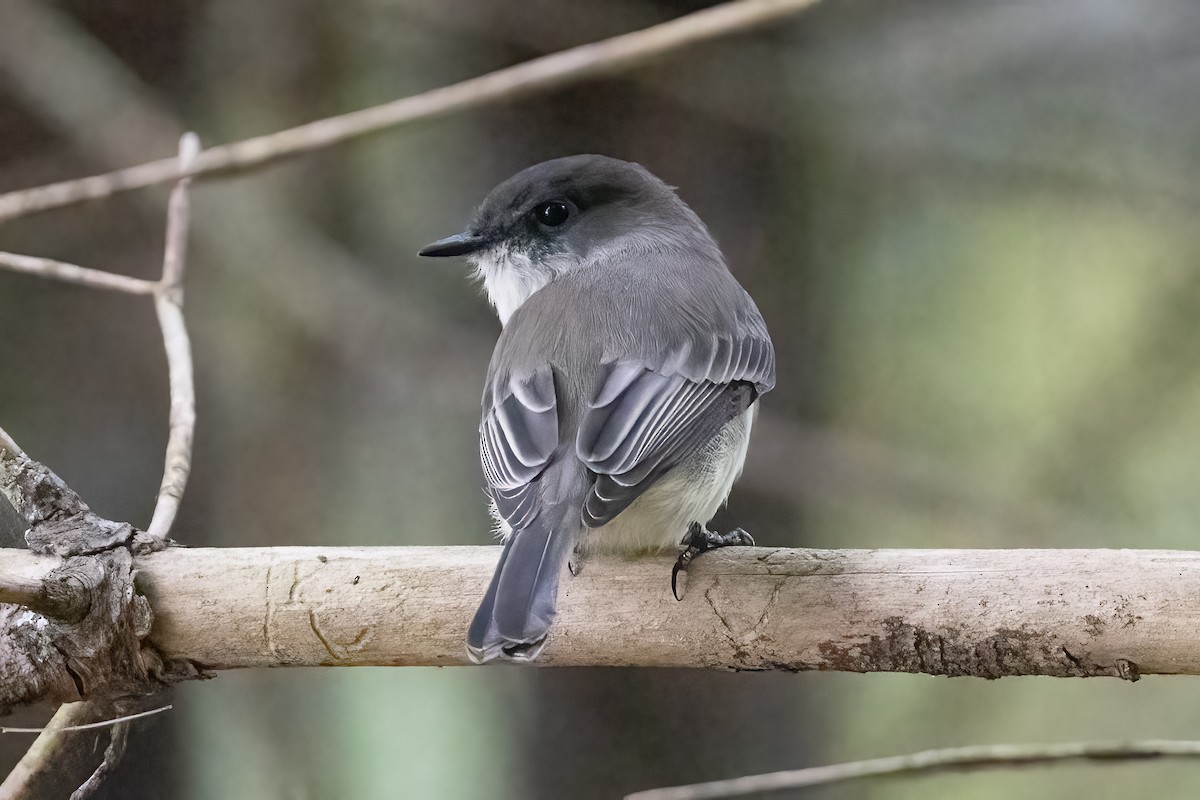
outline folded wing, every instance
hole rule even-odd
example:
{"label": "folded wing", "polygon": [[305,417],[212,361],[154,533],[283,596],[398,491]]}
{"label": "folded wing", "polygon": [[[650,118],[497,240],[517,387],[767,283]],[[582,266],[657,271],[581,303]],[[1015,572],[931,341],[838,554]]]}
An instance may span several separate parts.
{"label": "folded wing", "polygon": [[765,331],[751,328],[740,338],[716,336],[673,349],[651,364],[622,359],[609,364],[607,374],[580,425],[576,441],[576,455],[597,477],[583,507],[583,522],[594,528],[612,520],[667,472],[713,438],[729,422],[743,413],[760,394],[774,386],[774,352]]}

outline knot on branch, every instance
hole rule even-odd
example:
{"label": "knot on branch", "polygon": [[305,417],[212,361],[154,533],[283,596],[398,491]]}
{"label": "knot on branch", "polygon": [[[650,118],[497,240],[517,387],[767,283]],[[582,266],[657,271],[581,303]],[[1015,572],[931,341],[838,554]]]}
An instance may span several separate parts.
{"label": "knot on branch", "polygon": [[154,619],[148,600],[134,590],[133,554],[165,546],[126,524],[104,519],[93,512],[53,471],[21,454],[0,450],[0,488],[30,525],[25,538],[32,551],[64,560],[40,580],[14,579],[4,593],[0,611],[0,709],[44,699],[60,703],[91,699],[114,699],[153,693],[170,683],[197,674],[187,663],[165,663],[156,651],[144,643]]}

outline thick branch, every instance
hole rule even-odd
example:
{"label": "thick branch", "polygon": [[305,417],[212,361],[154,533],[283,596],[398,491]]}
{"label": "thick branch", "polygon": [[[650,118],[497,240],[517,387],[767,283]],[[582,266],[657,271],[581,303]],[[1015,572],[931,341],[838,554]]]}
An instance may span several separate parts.
{"label": "thick branch", "polygon": [[699,11],[656,26],[574,48],[411,97],[203,151],[188,169],[172,157],[101,175],[0,195],[0,222],[26,214],[107,196],[119,192],[206,174],[246,170],[279,159],[316,150],[357,137],[417,121],[433,119],[501,100],[509,100],[622,70],[689,45],[741,32],[801,11],[815,4],[819,0],[740,0]]}
{"label": "thick branch", "polygon": [[[588,560],[578,577],[563,577],[559,615],[542,660],[548,665],[627,665],[789,670],[894,671],[991,678],[1014,675],[1137,677],[1146,673],[1200,674],[1200,554],[1187,552],[1110,550],[792,550],[734,548],[705,555],[694,562],[683,602],[673,601],[669,588],[670,557]],[[173,549],[136,558],[138,588],[146,593],[155,612],[150,642],[164,658],[211,669],[293,665],[465,665],[464,634],[499,552],[491,547],[409,548],[289,548]],[[0,571],[28,575],[39,568],[36,557],[22,551],[0,550]]]}

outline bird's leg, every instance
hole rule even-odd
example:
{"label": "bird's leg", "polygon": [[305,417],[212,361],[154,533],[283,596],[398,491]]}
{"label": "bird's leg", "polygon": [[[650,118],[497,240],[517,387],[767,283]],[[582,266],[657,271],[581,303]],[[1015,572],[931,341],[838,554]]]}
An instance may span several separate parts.
{"label": "bird's leg", "polygon": [[677,590],[677,578],[681,571],[686,573],[689,565],[696,556],[713,549],[729,546],[754,546],[755,542],[750,534],[739,527],[727,533],[719,533],[708,530],[698,522],[692,524],[681,542],[684,547],[672,569],[671,582],[672,593],[679,601],[681,598]]}

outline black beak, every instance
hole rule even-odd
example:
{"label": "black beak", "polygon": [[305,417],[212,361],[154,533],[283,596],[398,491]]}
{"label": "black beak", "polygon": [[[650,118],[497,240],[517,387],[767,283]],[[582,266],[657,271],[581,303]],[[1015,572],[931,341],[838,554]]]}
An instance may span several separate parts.
{"label": "black beak", "polygon": [[418,255],[430,257],[446,257],[463,255],[479,251],[488,246],[489,242],[485,237],[469,233],[461,233],[444,238],[426,246],[419,251]]}

